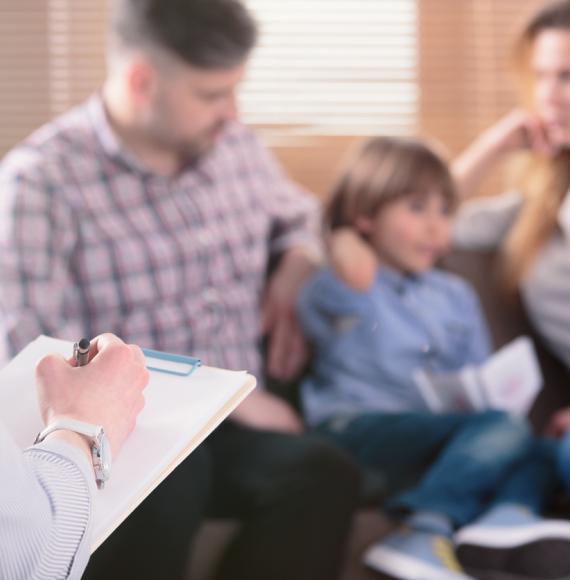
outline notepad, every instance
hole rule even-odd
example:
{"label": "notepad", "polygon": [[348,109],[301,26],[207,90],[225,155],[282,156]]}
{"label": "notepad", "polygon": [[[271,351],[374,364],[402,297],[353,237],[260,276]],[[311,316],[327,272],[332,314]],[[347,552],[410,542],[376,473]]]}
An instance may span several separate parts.
{"label": "notepad", "polygon": [[[138,419],[136,427],[113,464],[111,476],[104,489],[97,491],[94,506],[92,552],[96,550],[119,525],[167,475],[187,457],[255,387],[255,378],[243,371],[229,371],[192,363],[189,373],[188,364],[168,356],[161,360],[155,351],[147,351],[147,367],[151,368],[149,385],[145,391],[146,404]],[[38,407],[35,383],[35,364],[43,356],[54,351],[70,357],[74,343],[40,336],[21,351],[0,373],[0,421],[4,423],[18,445],[23,449],[29,447],[43,426]]]}

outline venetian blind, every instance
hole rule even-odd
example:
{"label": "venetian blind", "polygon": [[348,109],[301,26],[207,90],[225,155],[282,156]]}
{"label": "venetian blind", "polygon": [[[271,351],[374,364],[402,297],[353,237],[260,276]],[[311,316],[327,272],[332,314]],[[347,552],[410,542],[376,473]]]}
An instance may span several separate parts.
{"label": "venetian blind", "polygon": [[247,0],[260,25],[261,31],[260,44],[253,56],[248,77],[242,90],[242,112],[247,121],[258,126],[271,128],[273,133],[281,132],[308,135],[404,134],[412,132],[416,126],[418,103],[417,72],[417,27],[416,0]]}
{"label": "venetian blind", "polygon": [[421,89],[420,104],[420,125],[422,133],[436,136],[455,151],[461,149],[481,131],[513,107],[518,101],[516,91],[516,80],[512,71],[512,50],[515,39],[529,17],[539,7],[545,4],[543,0],[431,0],[419,0],[419,35],[420,39],[419,80]]}
{"label": "venetian blind", "polygon": [[0,7],[0,156],[36,128],[58,114],[80,102],[99,86],[104,76],[107,5],[105,0],[1,0]]}

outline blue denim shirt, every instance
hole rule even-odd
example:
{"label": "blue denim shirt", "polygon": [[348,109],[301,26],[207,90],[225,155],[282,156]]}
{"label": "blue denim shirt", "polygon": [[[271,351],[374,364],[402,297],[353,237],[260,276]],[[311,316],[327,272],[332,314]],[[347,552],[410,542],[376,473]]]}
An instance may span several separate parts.
{"label": "blue denim shirt", "polygon": [[490,354],[490,337],[478,300],[472,288],[457,276],[434,269],[420,275],[406,275],[382,266],[370,290],[364,293],[353,290],[346,285],[328,268],[322,269],[311,278],[301,292],[298,307],[301,323],[315,350],[315,360],[310,377],[302,384],[302,402],[306,420],[311,426],[338,416],[360,414],[366,412],[399,412],[428,410],[413,380],[413,371],[420,368],[436,371],[455,371],[468,364],[482,363]]}

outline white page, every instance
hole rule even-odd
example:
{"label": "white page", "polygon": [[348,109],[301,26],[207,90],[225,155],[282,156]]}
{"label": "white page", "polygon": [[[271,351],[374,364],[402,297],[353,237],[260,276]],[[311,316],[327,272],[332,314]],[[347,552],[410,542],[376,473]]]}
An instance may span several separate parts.
{"label": "white page", "polygon": [[[202,366],[195,370],[190,377],[182,377],[153,371],[145,394],[146,406],[139,416],[136,427],[113,464],[111,478],[103,490],[98,491],[95,503],[92,551],[94,551],[163,478],[191,452],[255,387],[255,380],[244,371],[229,371]],[[42,336],[31,343],[0,372],[0,418],[18,445],[23,449],[29,447],[43,426],[38,408],[34,376],[36,363],[45,354],[55,351],[69,357],[72,352],[72,343]]]}
{"label": "white page", "polygon": [[468,366],[456,372],[431,372],[424,369],[419,369],[414,372],[413,377],[420,392],[429,409],[437,413],[456,411],[471,411],[484,408],[481,398],[480,388],[478,387],[477,368]]}
{"label": "white page", "polygon": [[535,399],[543,384],[543,378],[532,342],[528,337],[519,337],[495,353],[480,369],[480,374],[486,397],[491,408],[500,409],[519,415],[527,415]]}

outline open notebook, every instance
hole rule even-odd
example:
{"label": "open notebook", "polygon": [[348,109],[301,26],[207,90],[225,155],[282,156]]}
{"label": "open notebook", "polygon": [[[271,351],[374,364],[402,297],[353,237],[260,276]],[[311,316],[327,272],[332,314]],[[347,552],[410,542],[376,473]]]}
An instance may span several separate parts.
{"label": "open notebook", "polygon": [[499,409],[521,416],[527,416],[543,384],[543,379],[539,363],[531,339],[523,336],[516,339],[500,349],[481,365],[469,365],[455,372],[431,372],[424,369],[417,370],[414,374],[414,379],[428,407],[435,412],[460,411],[472,411],[488,409]]}
{"label": "open notebook", "polygon": [[[183,371],[179,374],[166,373],[156,369],[150,372],[150,382],[145,392],[146,406],[139,416],[136,427],[113,464],[111,477],[104,489],[97,492],[94,517],[92,551],[96,550],[114,530],[168,474],[188,456],[255,387],[255,378],[244,371],[228,371],[200,365],[189,375]],[[73,343],[40,336],[21,351],[0,373],[0,419],[22,449],[29,447],[42,427],[37,401],[34,376],[36,363],[42,356],[51,352],[57,352],[71,357]],[[154,357],[147,365],[177,372],[176,364],[171,368],[165,363],[156,366]]]}

